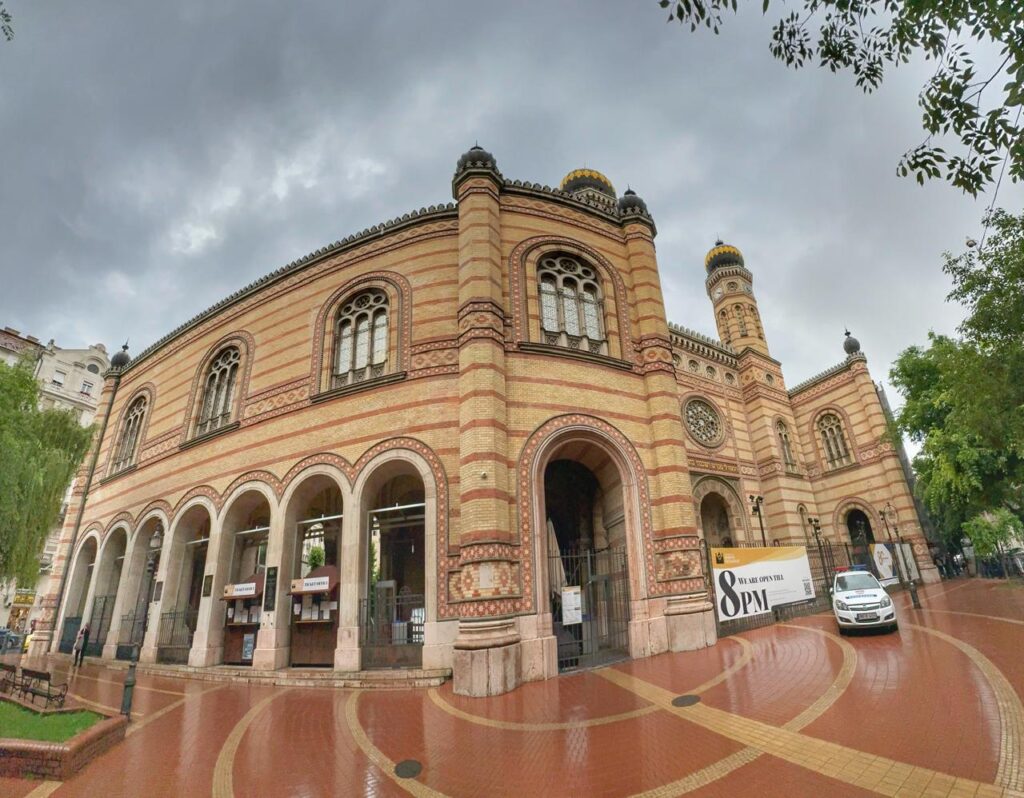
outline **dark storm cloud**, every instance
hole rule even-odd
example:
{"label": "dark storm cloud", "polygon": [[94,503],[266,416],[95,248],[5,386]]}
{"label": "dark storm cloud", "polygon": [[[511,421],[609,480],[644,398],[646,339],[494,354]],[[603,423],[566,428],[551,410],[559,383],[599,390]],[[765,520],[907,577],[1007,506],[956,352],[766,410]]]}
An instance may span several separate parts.
{"label": "dark storm cloud", "polygon": [[[899,154],[920,137],[914,97],[926,68],[904,68],[878,96],[864,98],[844,76],[785,70],[767,54],[767,23],[751,8],[718,38],[666,25],[656,3],[405,4],[188,2],[153,4],[10,1],[18,38],[0,49],[0,134],[4,158],[0,203],[3,248],[0,322],[67,346],[132,339],[134,352],[244,284],[326,243],[412,209],[450,199],[450,179],[457,156],[476,139],[495,153],[505,176],[555,185],[566,171],[584,163],[606,172],[621,192],[630,183],[647,201],[659,225],[659,257],[670,318],[707,334],[715,331],[703,284],[702,258],[718,234],[741,248],[753,273],[770,344],[791,385],[840,360],[843,325],[856,331],[879,380],[900,348],[923,340],[928,329],[953,330],[961,311],[945,304],[940,253],[977,234],[983,206],[939,184],[922,189],[894,174]],[[1004,188],[1001,204],[1019,208],[1021,191]]]}

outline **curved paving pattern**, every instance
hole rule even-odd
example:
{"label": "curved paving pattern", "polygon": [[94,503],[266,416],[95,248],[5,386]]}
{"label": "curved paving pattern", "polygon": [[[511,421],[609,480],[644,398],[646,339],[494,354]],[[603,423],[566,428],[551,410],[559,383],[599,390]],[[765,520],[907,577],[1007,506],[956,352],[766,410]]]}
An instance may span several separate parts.
{"label": "curved paving pattern", "polygon": [[[965,580],[923,589],[924,611],[916,612],[899,596],[901,634],[840,637],[826,614],[729,638],[705,651],[660,656],[526,686],[505,696],[478,701],[454,695],[449,684],[433,690],[351,691],[209,683],[141,675],[127,739],[66,783],[0,779],[0,798],[96,796],[335,796],[605,795],[609,796],[870,795],[1024,796],[1024,660],[1021,656],[1024,587]],[[88,665],[70,678],[73,700],[84,706],[119,707],[123,672]],[[697,702],[673,702],[680,695],[700,696]]]}

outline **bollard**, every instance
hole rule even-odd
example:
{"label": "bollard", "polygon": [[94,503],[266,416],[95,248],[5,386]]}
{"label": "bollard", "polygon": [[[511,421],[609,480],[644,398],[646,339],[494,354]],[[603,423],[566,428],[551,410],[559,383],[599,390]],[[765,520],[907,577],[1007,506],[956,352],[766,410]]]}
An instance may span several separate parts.
{"label": "bollard", "polygon": [[121,714],[124,715],[130,719],[130,715],[133,698],[133,694],[136,681],[136,666],[138,658],[138,646],[134,645],[132,649],[132,655],[124,682],[121,710]]}
{"label": "bollard", "polygon": [[909,588],[912,604],[915,609],[922,609],[919,599],[916,586],[916,581],[913,579],[909,579]]}

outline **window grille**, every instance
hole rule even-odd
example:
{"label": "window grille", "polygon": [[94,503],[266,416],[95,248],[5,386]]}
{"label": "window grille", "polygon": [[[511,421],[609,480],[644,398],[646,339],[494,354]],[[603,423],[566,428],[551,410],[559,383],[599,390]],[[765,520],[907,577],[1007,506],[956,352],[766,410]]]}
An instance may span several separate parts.
{"label": "window grille", "polygon": [[545,343],[607,355],[608,349],[604,326],[604,313],[603,298],[596,270],[567,254],[552,254],[541,258],[538,268],[539,291],[541,310],[541,323]]}
{"label": "window grille", "polygon": [[337,318],[335,330],[335,351],[332,384],[335,388],[358,383],[384,374],[388,360],[389,340],[389,306],[387,294],[379,289],[368,289],[355,295],[342,304]]}
{"label": "window grille", "polygon": [[236,388],[238,370],[241,358],[239,348],[231,346],[218,353],[209,366],[204,384],[203,399],[196,430],[196,435],[202,435],[216,430],[228,424],[231,420]]}
{"label": "window grille", "polygon": [[133,401],[126,413],[122,427],[121,434],[116,447],[114,459],[111,468],[111,473],[117,473],[127,468],[135,462],[140,433],[147,407],[147,401],[145,396],[141,396]]}

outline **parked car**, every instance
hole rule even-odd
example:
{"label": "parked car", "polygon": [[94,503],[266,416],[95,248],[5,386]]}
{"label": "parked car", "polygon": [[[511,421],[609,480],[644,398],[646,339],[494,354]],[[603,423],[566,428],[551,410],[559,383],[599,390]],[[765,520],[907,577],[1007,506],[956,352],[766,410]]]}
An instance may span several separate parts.
{"label": "parked car", "polygon": [[835,574],[832,591],[833,611],[841,634],[851,628],[873,628],[888,627],[893,631],[899,629],[893,602],[874,575],[866,571],[847,570]]}

